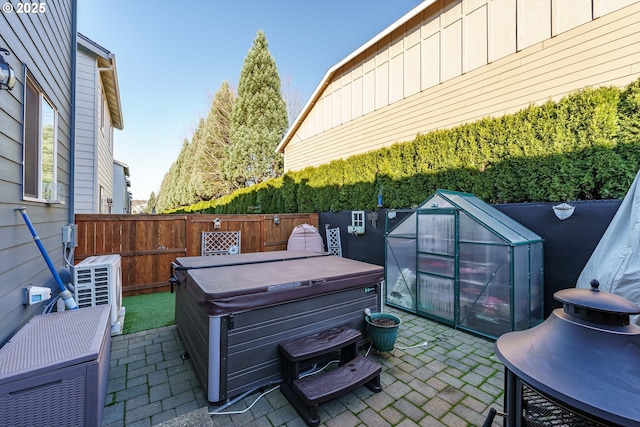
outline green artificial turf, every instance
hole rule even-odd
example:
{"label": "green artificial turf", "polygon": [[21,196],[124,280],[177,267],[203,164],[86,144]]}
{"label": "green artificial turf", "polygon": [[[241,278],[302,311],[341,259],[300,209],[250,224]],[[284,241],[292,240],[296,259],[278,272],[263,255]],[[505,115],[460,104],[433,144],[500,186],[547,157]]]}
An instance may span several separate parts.
{"label": "green artificial turf", "polygon": [[171,325],[175,323],[175,293],[165,292],[124,297],[122,303],[126,311],[124,323],[123,334],[128,334],[137,332]]}

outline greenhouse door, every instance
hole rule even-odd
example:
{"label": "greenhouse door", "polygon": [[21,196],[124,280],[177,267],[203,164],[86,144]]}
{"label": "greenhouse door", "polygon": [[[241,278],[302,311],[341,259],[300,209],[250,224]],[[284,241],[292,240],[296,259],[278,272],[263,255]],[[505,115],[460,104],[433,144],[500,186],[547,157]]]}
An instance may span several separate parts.
{"label": "greenhouse door", "polygon": [[457,245],[458,225],[458,215],[455,209],[440,208],[436,210],[430,209],[418,209],[417,226],[417,234],[418,238],[417,247],[417,313],[455,326],[457,318],[457,311],[458,275],[458,249]]}

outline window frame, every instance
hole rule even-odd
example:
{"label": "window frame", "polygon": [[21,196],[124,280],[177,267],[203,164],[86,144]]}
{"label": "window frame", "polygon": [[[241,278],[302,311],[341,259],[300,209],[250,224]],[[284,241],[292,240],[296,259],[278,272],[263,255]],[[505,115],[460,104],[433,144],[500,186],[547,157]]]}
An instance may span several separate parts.
{"label": "window frame", "polygon": [[[58,203],[58,189],[59,185],[57,176],[59,145],[58,135],[59,115],[57,108],[25,66],[24,71],[23,101],[22,158],[22,200],[46,203]],[[48,156],[44,151],[45,147],[44,128],[48,122],[53,129],[50,137],[51,152]],[[45,175],[49,175],[50,183],[45,183]],[[50,161],[45,163],[45,157],[50,157]],[[47,167],[51,168],[49,173],[44,172]],[[32,101],[37,101],[37,105],[31,105]],[[37,123],[33,126],[34,118]]]}

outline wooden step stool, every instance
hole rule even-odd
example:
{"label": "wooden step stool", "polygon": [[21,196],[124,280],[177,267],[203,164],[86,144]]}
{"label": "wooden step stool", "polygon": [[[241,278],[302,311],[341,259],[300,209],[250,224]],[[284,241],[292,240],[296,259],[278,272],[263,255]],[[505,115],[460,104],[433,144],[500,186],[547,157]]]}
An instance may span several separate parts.
{"label": "wooden step stool", "polygon": [[[378,363],[357,354],[357,343],[361,336],[361,332],[346,326],[341,326],[315,334],[299,338],[279,345],[282,363],[282,369],[283,381],[280,387],[282,393],[292,405],[308,426],[315,427],[319,425],[318,405],[364,385],[374,392],[381,392],[380,375],[381,367]],[[299,379],[301,363],[308,362],[312,359],[321,357],[340,350],[340,368],[331,371]]]}

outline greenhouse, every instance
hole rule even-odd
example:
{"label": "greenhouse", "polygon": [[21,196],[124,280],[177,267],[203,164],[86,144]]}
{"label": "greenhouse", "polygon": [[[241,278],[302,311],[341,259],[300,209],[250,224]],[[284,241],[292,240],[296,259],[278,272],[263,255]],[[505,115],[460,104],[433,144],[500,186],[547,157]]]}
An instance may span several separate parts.
{"label": "greenhouse", "polygon": [[437,189],[433,195],[402,219],[395,220],[388,213],[385,247],[385,301],[389,305],[490,338],[496,338],[505,332],[527,329],[543,321],[543,239],[522,225],[472,194]]}

